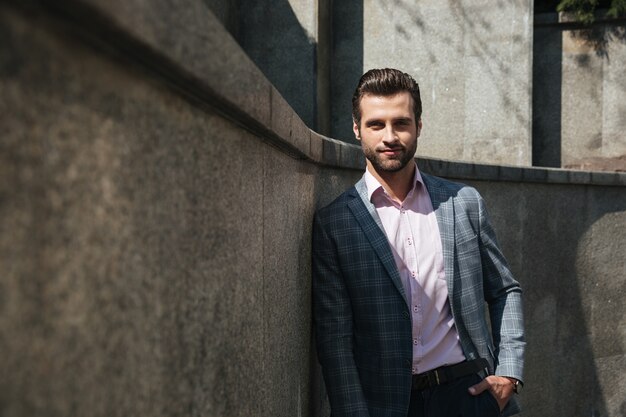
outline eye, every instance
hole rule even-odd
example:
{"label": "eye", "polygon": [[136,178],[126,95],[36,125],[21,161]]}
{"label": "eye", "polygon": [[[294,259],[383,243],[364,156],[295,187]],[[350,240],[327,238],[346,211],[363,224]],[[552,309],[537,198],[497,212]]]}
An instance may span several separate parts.
{"label": "eye", "polygon": [[394,127],[399,130],[404,131],[406,131],[412,128],[413,124],[413,120],[410,118],[401,118],[403,119],[398,119],[394,121]]}
{"label": "eye", "polygon": [[378,130],[384,128],[384,123],[383,123],[380,121],[371,121],[366,124],[368,128],[370,128],[374,130]]}

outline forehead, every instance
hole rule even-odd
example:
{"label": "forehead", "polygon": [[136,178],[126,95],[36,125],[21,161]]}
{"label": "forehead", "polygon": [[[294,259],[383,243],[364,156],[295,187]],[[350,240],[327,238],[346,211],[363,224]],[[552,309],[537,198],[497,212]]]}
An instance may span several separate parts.
{"label": "forehead", "polygon": [[409,92],[404,91],[390,96],[384,96],[369,94],[365,94],[362,98],[360,104],[361,116],[362,120],[374,118],[401,117],[414,118],[412,98]]}

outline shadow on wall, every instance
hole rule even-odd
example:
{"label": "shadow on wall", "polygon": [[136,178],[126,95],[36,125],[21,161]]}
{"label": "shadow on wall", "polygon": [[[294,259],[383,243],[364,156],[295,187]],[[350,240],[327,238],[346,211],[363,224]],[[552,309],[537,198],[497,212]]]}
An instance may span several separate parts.
{"label": "shadow on wall", "polygon": [[610,59],[609,52],[609,44],[613,42],[626,42],[626,26],[620,25],[593,25],[584,29],[573,31],[572,36],[583,41],[594,50],[596,55],[603,58]]}
{"label": "shadow on wall", "polygon": [[[402,66],[412,66],[408,70],[424,82],[422,97],[431,125],[425,132],[423,140],[437,139],[442,144],[429,144],[429,155],[440,154],[446,158],[476,160],[487,158],[494,164],[500,157],[516,164],[526,164],[530,147],[526,139],[530,127],[528,98],[530,93],[528,75],[522,69],[530,63],[524,47],[530,39],[519,14],[528,15],[517,2],[490,2],[489,7],[482,2],[462,2],[449,0],[445,2],[397,0],[388,2],[377,0],[376,9],[388,22],[389,48],[402,47],[390,58]],[[374,51],[366,50],[366,67],[373,60],[379,64],[387,60],[379,47]],[[504,157],[501,145],[511,146]],[[402,54],[407,58],[398,58]]]}
{"label": "shadow on wall", "polygon": [[562,32],[551,27],[535,27],[534,34],[533,52],[532,129],[532,165],[546,167],[561,167],[562,160],[561,153],[561,125],[562,65],[563,47]]}
{"label": "shadow on wall", "polygon": [[[581,167],[596,157],[606,161],[613,160],[618,167],[622,165],[613,158],[619,158],[619,145],[610,142],[620,142],[612,132],[621,130],[619,116],[613,116],[611,111],[605,114],[606,109],[620,105],[618,84],[624,85],[621,76],[611,78],[610,71],[611,63],[610,50],[619,51],[615,46],[620,43],[626,44],[626,27],[623,20],[609,21],[599,21],[589,26],[577,22],[559,21],[559,15],[555,13],[535,14],[533,54],[533,165],[548,167]],[[577,100],[584,101],[575,108],[585,108],[592,113],[586,116],[591,119],[588,123],[589,128],[576,124],[579,118],[570,104]],[[595,168],[606,169],[601,161],[594,161]],[[620,52],[612,65],[619,67],[621,56]],[[584,149],[576,150],[577,146]],[[613,104],[606,101],[613,100]]]}
{"label": "shadow on wall", "polygon": [[[626,204],[621,205],[613,203],[614,207],[610,207],[608,212],[598,216],[591,222],[577,245],[577,260],[576,269],[579,289],[593,356],[594,380],[587,381],[592,393],[594,407],[592,415],[621,416],[626,415],[626,401],[623,396],[626,391],[626,382],[623,377],[623,371],[626,367],[626,346],[624,342],[626,334],[626,306],[623,302],[626,292],[626,266],[624,257],[620,255],[626,253]],[[606,240],[609,235],[611,240]]]}
{"label": "shadow on wall", "polygon": [[245,51],[306,124],[310,128],[349,143],[357,143],[352,134],[351,103],[352,92],[363,72],[363,0],[345,0],[341,1],[319,0],[316,5],[308,5],[310,13],[317,16],[316,26],[318,33],[308,33],[298,19],[291,5],[301,0],[258,0],[244,4],[241,0],[226,2],[218,0],[204,0]]}
{"label": "shadow on wall", "polygon": [[[507,183],[491,184],[475,183],[490,207],[494,226],[498,232],[503,250],[523,287],[527,338],[525,389],[522,396],[524,415],[529,417],[550,416],[619,416],[626,384],[620,376],[626,361],[623,330],[625,313],[623,304],[625,276],[623,254],[626,247],[626,200],[621,187],[585,187],[575,190],[569,185],[562,186],[541,184],[510,187]],[[541,216],[536,213],[552,213]]]}
{"label": "shadow on wall", "polygon": [[[363,71],[363,0],[344,0],[340,1],[318,0],[317,9],[310,12],[318,15],[318,34],[307,34],[290,4],[299,0],[257,0],[239,8],[240,0],[225,2],[218,0],[204,0],[249,56],[278,90],[305,123],[312,129],[349,143],[357,144],[352,132],[351,103],[352,94]],[[319,94],[320,89],[327,91]]]}
{"label": "shadow on wall", "polygon": [[236,10],[224,14],[228,20],[226,26],[244,50],[310,129],[316,129],[316,102],[317,90],[316,67],[316,42],[301,25],[288,0],[259,0],[252,2],[236,1]]}
{"label": "shadow on wall", "polygon": [[352,129],[351,104],[352,95],[363,72],[364,15],[363,0],[343,0],[341,1],[332,1],[331,15],[332,19],[331,64],[330,72],[331,80],[330,84],[331,94],[330,102],[331,112],[331,137],[353,144],[359,144],[354,137]]}
{"label": "shadow on wall", "polygon": [[[511,92],[510,90],[511,86],[518,86],[527,84],[527,80],[516,76],[512,69],[516,62],[505,63],[502,58],[501,54],[491,43],[483,34],[485,30],[490,31],[491,27],[491,23],[481,18],[481,16],[464,7],[462,2],[455,2],[448,0],[451,9],[456,16],[456,19],[464,22],[465,36],[466,42],[469,42],[470,50],[475,56],[479,57],[482,63],[481,67],[486,71],[492,79],[500,79],[504,76],[508,80],[504,84],[496,83],[498,90],[500,101],[505,109],[511,112],[520,124],[523,125],[527,123],[527,111],[523,108],[524,103],[515,102],[510,99]],[[501,9],[505,7],[502,1],[498,1],[495,6]],[[515,36],[512,41],[516,41]],[[532,88],[529,84],[528,89]]]}

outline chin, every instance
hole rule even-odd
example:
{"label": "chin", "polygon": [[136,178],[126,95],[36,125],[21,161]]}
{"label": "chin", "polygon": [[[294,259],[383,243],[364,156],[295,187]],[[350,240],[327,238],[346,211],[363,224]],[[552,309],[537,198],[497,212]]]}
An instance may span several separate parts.
{"label": "chin", "polygon": [[402,164],[401,161],[388,161],[384,163],[380,163],[376,164],[376,167],[381,170],[385,172],[391,172],[389,173],[397,172],[403,169],[406,165],[407,164]]}

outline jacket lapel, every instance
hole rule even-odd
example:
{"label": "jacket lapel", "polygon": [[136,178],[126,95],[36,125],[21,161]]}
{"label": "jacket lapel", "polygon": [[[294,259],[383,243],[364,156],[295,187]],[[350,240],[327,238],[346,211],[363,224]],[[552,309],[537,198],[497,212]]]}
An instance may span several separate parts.
{"label": "jacket lapel", "polygon": [[367,238],[377,254],[392,280],[394,284],[406,302],[407,299],[395,261],[389,245],[388,239],[384,233],[382,223],[373,204],[369,201],[365,182],[362,178],[355,186],[353,190],[356,194],[352,200],[347,203],[350,210],[351,210]]}
{"label": "jacket lapel", "polygon": [[434,177],[427,174],[421,173],[423,179],[430,196],[433,208],[435,212],[442,242],[442,247],[444,264],[444,268],[450,300],[452,300],[454,277],[455,224],[454,203],[453,196],[448,191],[443,184]]}

